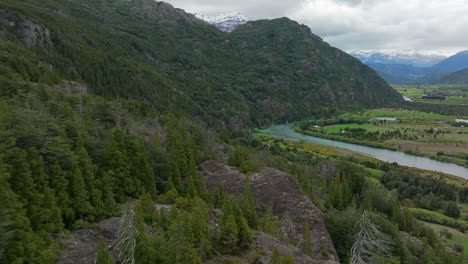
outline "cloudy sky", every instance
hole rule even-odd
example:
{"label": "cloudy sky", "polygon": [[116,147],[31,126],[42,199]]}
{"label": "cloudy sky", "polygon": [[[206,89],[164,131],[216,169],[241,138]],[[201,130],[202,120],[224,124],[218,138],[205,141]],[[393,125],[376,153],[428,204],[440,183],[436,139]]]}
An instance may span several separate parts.
{"label": "cloudy sky", "polygon": [[468,49],[468,0],[165,0],[168,2],[191,13],[197,12],[209,15],[235,11],[239,12],[253,19],[273,18],[286,16],[310,27],[314,33],[322,37],[332,45],[347,51],[360,50],[403,50],[438,51],[449,54]]}

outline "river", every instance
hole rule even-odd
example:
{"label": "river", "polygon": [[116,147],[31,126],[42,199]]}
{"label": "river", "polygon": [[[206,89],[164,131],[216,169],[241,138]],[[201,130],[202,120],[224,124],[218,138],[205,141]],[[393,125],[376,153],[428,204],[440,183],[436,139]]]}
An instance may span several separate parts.
{"label": "river", "polygon": [[395,162],[401,165],[411,167],[440,172],[468,179],[468,168],[454,164],[442,162],[419,156],[408,154],[403,152],[377,148],[327,139],[306,135],[296,132],[288,124],[284,124],[271,127],[266,131],[270,131],[273,136],[287,140],[297,141],[302,140],[310,143],[329,146],[351,150],[386,162]]}

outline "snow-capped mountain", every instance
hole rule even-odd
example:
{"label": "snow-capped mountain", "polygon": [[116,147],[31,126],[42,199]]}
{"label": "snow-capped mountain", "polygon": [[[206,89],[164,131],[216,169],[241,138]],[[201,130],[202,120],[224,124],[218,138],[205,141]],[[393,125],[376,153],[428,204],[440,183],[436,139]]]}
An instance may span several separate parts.
{"label": "snow-capped mountain", "polygon": [[247,23],[250,19],[247,17],[239,13],[235,12],[231,12],[231,13],[222,14],[214,16],[208,16],[203,14],[195,13],[195,16],[199,19],[203,20],[215,26],[219,29],[226,32],[230,32],[234,30],[237,26]]}
{"label": "snow-capped mountain", "polygon": [[410,64],[416,67],[430,67],[440,62],[448,57],[447,55],[441,52],[405,51],[354,51],[349,53],[366,64]]}

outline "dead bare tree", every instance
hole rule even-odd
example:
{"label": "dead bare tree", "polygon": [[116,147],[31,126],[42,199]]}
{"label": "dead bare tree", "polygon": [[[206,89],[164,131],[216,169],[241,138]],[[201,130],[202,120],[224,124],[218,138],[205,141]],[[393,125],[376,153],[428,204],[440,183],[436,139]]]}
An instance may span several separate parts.
{"label": "dead bare tree", "polygon": [[135,226],[134,219],[135,214],[134,210],[129,207],[123,208],[123,213],[120,226],[118,232],[118,237],[117,248],[119,253],[118,257],[121,264],[135,264],[135,257],[136,239],[138,235],[138,231]]}
{"label": "dead bare tree", "polygon": [[351,264],[363,264],[372,263],[372,260],[375,255],[382,255],[384,256],[389,254],[389,247],[388,240],[384,234],[379,230],[377,225],[372,222],[368,215],[366,211],[364,211],[363,215],[356,225],[359,229],[359,231],[355,237],[355,241],[351,249]]}

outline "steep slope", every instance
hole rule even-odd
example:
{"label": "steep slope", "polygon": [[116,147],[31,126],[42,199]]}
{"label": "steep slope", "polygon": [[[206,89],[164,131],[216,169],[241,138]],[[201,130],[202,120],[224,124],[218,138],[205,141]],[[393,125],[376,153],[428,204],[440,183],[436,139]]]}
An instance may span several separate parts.
{"label": "steep slope", "polygon": [[448,58],[433,66],[432,69],[435,70],[450,72],[453,72],[468,68],[468,50],[464,51],[462,51]]}
{"label": "steep slope", "polygon": [[270,168],[265,168],[261,172],[250,175],[246,175],[239,172],[237,168],[228,166],[212,161],[207,161],[199,165],[199,169],[203,174],[206,180],[208,189],[214,192],[217,188],[221,188],[234,195],[244,192],[243,191],[247,180],[251,186],[253,195],[256,201],[259,214],[265,214],[265,208],[271,207],[274,214],[280,218],[282,223],[282,230],[284,230],[286,238],[282,244],[289,244],[285,241],[304,241],[304,227],[306,223],[310,227],[313,249],[312,258],[304,260],[307,255],[299,250],[300,253],[294,255],[296,258],[294,263],[338,263],[338,258],[329,234],[325,226],[323,213],[312,203],[308,197],[301,193],[296,179],[289,175],[281,171]]}
{"label": "steep slope", "polygon": [[465,69],[455,72],[444,77],[441,81],[442,83],[457,84],[467,84],[468,82],[468,68],[465,68]]}
{"label": "steep slope", "polygon": [[401,96],[389,86],[372,70],[347,54],[330,46],[311,33],[310,29],[286,18],[251,22],[228,34],[220,31],[191,15],[166,3],[143,0],[100,2],[83,0],[76,1],[36,0],[19,1],[8,0],[0,2],[2,38],[29,46],[37,55],[43,64],[53,68],[62,78],[84,82],[96,94],[114,97],[132,97],[145,101],[155,109],[164,112],[178,112],[201,118],[211,125],[236,131],[245,127],[293,120],[343,109],[380,106],[401,101]]}

